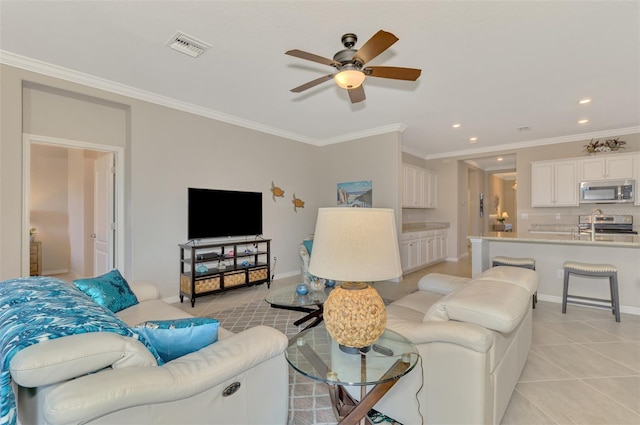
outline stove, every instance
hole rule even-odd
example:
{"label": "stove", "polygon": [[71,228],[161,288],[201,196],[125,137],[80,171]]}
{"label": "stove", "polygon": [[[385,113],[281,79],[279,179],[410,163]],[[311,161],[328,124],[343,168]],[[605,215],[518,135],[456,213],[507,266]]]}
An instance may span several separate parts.
{"label": "stove", "polygon": [[[637,234],[637,231],[633,230],[633,215],[603,215],[595,217],[595,233],[602,234]],[[579,215],[579,228],[581,232],[587,231],[591,231],[591,223],[592,215]]]}

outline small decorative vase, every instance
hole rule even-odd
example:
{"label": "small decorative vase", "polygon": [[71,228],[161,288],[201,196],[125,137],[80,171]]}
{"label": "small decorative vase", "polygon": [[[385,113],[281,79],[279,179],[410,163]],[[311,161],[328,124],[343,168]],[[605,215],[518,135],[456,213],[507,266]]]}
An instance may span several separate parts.
{"label": "small decorative vase", "polygon": [[325,286],[324,279],[317,279],[311,281],[309,286],[310,286],[311,291],[323,291]]}
{"label": "small decorative vase", "polygon": [[331,288],[335,287],[336,283],[336,281],[334,280],[326,280],[324,285],[330,288]]}
{"label": "small decorative vase", "polygon": [[297,294],[301,295],[305,295],[308,294],[309,290],[309,287],[305,284],[299,284],[298,286],[297,284],[296,290]]}

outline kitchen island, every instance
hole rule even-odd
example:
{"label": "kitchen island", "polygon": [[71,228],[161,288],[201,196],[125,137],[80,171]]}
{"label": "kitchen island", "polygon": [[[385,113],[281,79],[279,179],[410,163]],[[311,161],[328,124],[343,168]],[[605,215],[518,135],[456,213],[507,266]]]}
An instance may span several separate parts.
{"label": "kitchen island", "polygon": [[[622,312],[640,315],[640,236],[631,234],[619,235],[604,234],[596,236],[595,240],[591,240],[591,236],[587,234],[561,234],[496,232],[481,236],[469,236],[472,246],[472,277],[491,267],[491,258],[496,256],[527,257],[536,259],[536,270],[539,275],[538,299],[558,303],[562,303],[563,277],[563,262],[568,261],[575,261],[587,263],[608,263],[617,267],[620,302]],[[572,293],[596,298],[609,298],[609,286],[605,280],[571,276]]]}

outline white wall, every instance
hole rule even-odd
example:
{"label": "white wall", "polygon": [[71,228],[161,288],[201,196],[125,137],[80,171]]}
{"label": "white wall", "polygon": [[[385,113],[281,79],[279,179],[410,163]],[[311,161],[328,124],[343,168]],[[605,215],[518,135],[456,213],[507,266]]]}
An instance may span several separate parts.
{"label": "white wall", "polygon": [[[186,241],[186,199],[188,186],[263,192],[263,214],[264,236],[273,239],[272,254],[278,258],[275,276],[299,273],[298,243],[314,230],[317,207],[335,204],[336,182],[370,179],[374,181],[374,205],[382,207],[398,206],[398,180],[401,134],[370,137],[333,146],[317,147],[61,80],[2,65],[2,104],[0,152],[0,172],[2,192],[0,207],[0,280],[21,276],[20,262],[22,189],[21,140],[23,129],[34,134],[125,147],[125,203],[126,263],[124,274],[128,279],[149,279],[159,284],[162,297],[176,296],[178,291],[179,255],[178,244]],[[270,189],[272,181],[285,190],[285,196],[272,201]],[[292,198],[294,194],[305,202],[305,207],[294,211]],[[22,92],[23,80],[27,88],[23,115]]]}

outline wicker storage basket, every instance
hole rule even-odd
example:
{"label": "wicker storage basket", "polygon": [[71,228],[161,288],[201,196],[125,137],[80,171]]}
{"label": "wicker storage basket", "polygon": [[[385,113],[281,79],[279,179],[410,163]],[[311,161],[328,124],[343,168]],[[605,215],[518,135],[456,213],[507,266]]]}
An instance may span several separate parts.
{"label": "wicker storage basket", "polygon": [[227,287],[235,286],[240,285],[245,283],[245,274],[242,270],[240,272],[224,274],[224,286]]}
{"label": "wicker storage basket", "polygon": [[[220,289],[220,276],[216,276],[210,278],[198,280],[195,281],[195,294],[199,294],[214,291]],[[182,293],[191,295],[191,283],[189,277],[181,274],[180,284],[180,288]]]}
{"label": "wicker storage basket", "polygon": [[249,272],[249,282],[254,282],[267,279],[268,272],[266,267],[264,268],[257,269],[251,270]]}

